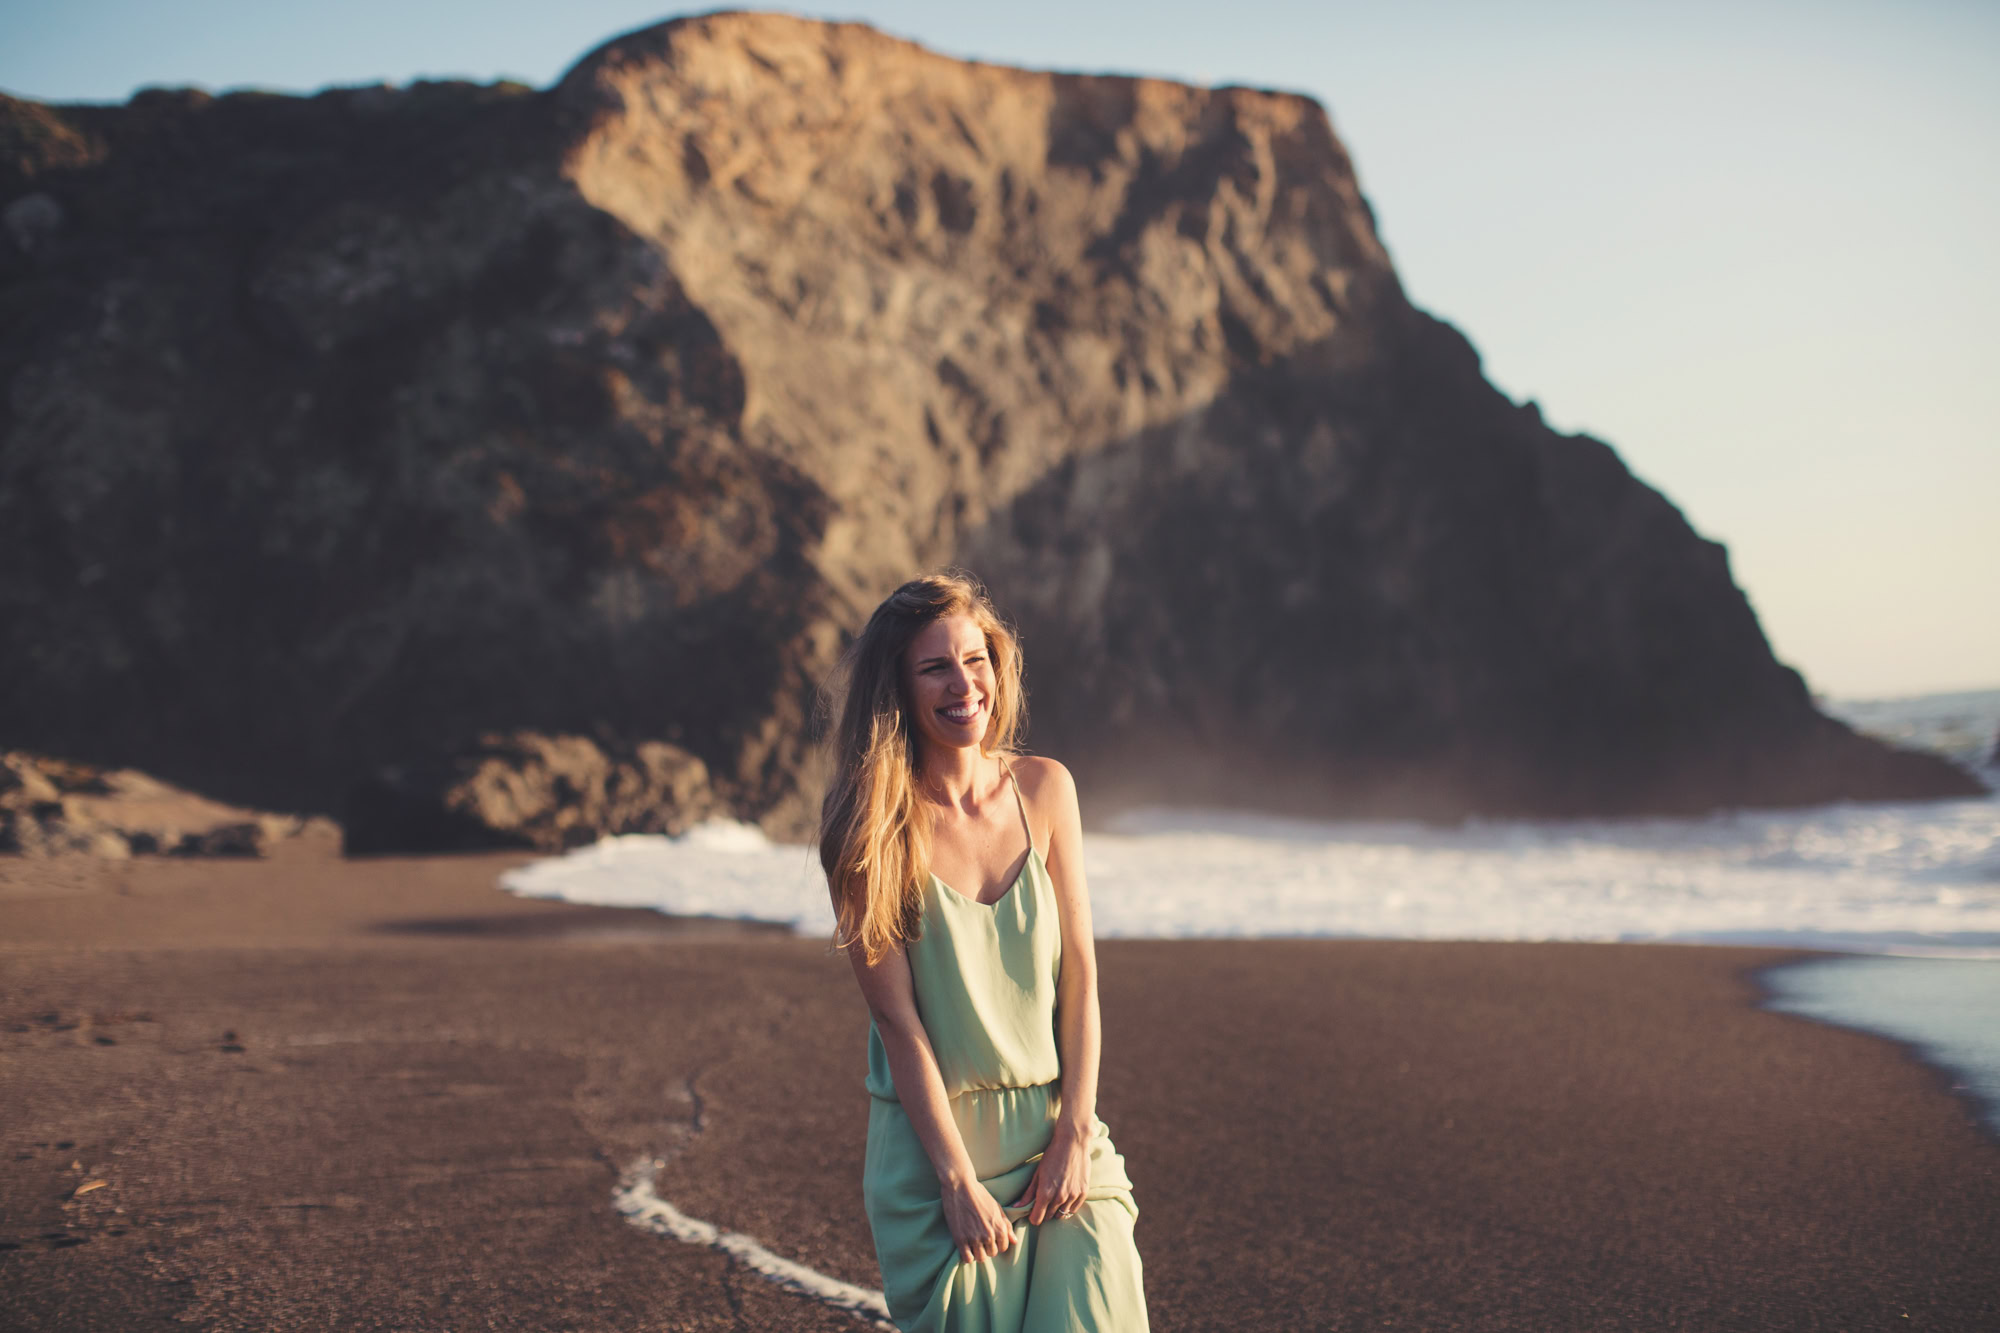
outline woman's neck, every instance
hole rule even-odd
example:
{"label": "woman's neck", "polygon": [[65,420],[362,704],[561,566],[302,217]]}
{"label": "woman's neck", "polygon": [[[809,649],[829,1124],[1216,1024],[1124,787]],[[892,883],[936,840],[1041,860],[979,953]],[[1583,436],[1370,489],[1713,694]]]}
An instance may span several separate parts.
{"label": "woman's neck", "polygon": [[994,760],[975,746],[962,749],[937,747],[926,749],[919,778],[919,786],[929,799],[942,805],[970,813],[980,805],[979,796],[987,782]]}

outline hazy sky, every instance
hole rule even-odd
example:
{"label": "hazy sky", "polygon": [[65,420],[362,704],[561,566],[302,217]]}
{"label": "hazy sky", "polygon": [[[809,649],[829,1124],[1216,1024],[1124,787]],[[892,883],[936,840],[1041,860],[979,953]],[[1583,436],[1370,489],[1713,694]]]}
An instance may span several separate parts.
{"label": "hazy sky", "polygon": [[[1604,437],[1706,535],[1723,541],[1777,651],[1823,693],[1848,696],[2000,685],[2000,7],[1990,0],[1505,3],[1186,3],[950,4],[863,0],[805,13],[864,20],[947,53],[1039,67],[1127,72],[1308,91],[1330,109],[1412,300],[1468,333],[1503,392],[1537,400],[1552,424]],[[285,88],[447,76],[546,83],[604,38],[682,12],[624,0],[351,0],[341,5],[270,0],[70,0],[34,5],[0,0],[0,90],[48,100],[121,100],[146,83]]]}

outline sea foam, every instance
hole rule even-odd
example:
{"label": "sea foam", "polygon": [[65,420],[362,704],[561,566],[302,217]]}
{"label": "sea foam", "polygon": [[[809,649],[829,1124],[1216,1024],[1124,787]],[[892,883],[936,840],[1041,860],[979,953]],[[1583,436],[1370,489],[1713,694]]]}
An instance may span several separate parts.
{"label": "sea foam", "polygon": [[[1215,811],[1135,810],[1083,839],[1083,857],[1097,934],[1110,939],[1305,936],[1480,940],[1639,940],[1781,944],[1852,951],[2000,957],[2000,796],[1950,802],[1835,805],[1800,811],[1732,812],[1697,819],[1475,820],[1447,827],[1397,821],[1311,821]],[[753,826],[717,820],[680,837],[622,836],[506,873],[503,886],[521,895],[782,923],[807,936],[831,934],[832,918],[821,874],[810,848],[772,843]]]}

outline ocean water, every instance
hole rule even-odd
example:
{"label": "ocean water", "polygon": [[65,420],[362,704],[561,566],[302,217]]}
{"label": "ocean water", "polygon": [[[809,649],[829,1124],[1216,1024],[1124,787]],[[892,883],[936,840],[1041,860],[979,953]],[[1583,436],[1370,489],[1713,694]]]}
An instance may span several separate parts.
{"label": "ocean water", "polygon": [[2000,961],[1869,956],[1831,956],[1769,970],[1763,977],[1771,1008],[1888,1037],[1908,1045],[1919,1057],[1945,1071],[1956,1091],[1970,1100],[1987,1129],[2000,1136]]}
{"label": "ocean water", "polygon": [[[1800,811],[1724,813],[1700,819],[1476,820],[1446,827],[1399,821],[1321,822],[1218,811],[1135,811],[1086,836],[1083,851],[1097,934],[1110,939],[1310,936],[1420,939],[1667,941],[1774,945],[1916,955],[2000,958],[2000,796],[1954,802],[1838,805]],[[506,873],[502,885],[520,895],[783,923],[806,935],[831,934],[832,916],[818,865],[808,848],[772,843],[751,825],[716,820],[677,838],[641,835],[614,838]]]}
{"label": "ocean water", "polygon": [[[1085,836],[1083,854],[1097,934],[1102,938],[1341,937],[1456,940],[1578,940],[1770,945],[1874,957],[1814,963],[1767,974],[1774,1006],[1896,1037],[1948,1068],[1991,1107],[2000,1091],[2000,891],[2000,794],[1952,802],[1841,804],[1804,810],[1727,812],[1696,819],[1472,820],[1449,827],[1402,821],[1315,821],[1212,810],[1136,810]],[[821,875],[809,848],[771,843],[756,827],[717,820],[680,837],[622,836],[508,872],[502,886],[525,896],[784,923],[804,935],[830,937],[833,921]],[[1956,740],[2000,729],[2000,690],[1937,699],[1868,704],[1866,726],[1907,745],[1940,733]]]}
{"label": "ocean water", "polygon": [[[1819,700],[1820,708],[1858,730],[1900,746],[1936,752],[1974,771],[2000,769],[2000,689],[1938,693],[1902,698]],[[2000,771],[1985,772],[1988,786],[2000,785]]]}

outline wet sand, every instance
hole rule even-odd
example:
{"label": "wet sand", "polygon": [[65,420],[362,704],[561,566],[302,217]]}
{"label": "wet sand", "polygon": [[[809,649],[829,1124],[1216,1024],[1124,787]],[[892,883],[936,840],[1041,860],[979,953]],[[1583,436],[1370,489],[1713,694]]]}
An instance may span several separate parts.
{"label": "wet sand", "polygon": [[[817,944],[754,928],[513,899],[492,889],[503,856],[348,862],[302,847],[269,862],[137,862],[44,876],[15,860],[0,875],[0,1327],[12,1329],[857,1329],[857,1322],[745,1274],[721,1254],[642,1233],[609,1207],[620,1173],[640,1158],[667,1157],[657,1187],[679,1207],[847,1282],[878,1286],[860,1199],[865,1015],[844,964]],[[1750,972],[1785,956],[1767,951],[1631,946],[1265,941],[1101,945],[1107,1051],[1100,1108],[1133,1172],[1155,1329],[1983,1329],[2000,1327],[2000,1150],[1940,1078],[1888,1042],[1757,1010]]]}

